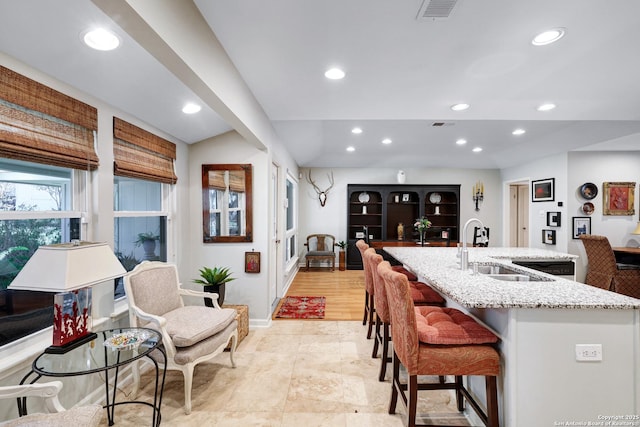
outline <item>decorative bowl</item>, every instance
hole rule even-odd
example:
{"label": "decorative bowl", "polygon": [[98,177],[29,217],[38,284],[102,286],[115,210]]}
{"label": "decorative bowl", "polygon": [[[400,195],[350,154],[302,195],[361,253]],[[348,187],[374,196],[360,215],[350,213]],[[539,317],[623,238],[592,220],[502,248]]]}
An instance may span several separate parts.
{"label": "decorative bowl", "polygon": [[582,209],[583,213],[587,215],[591,215],[594,211],[595,209],[593,203],[589,202],[587,202],[583,204]]}
{"label": "decorative bowl", "polygon": [[592,183],[586,183],[581,186],[580,191],[581,196],[585,199],[590,200],[596,197],[598,193],[598,189],[596,185]]}

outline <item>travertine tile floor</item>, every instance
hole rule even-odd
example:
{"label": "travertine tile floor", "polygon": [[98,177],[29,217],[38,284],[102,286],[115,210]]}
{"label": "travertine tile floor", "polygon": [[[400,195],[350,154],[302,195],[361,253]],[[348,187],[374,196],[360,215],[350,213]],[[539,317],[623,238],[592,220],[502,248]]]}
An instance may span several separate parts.
{"label": "travertine tile floor", "polygon": [[[238,347],[235,356],[237,367],[231,369],[228,352],[218,356],[212,364],[198,365],[194,376],[192,413],[186,416],[183,411],[183,381],[181,373],[173,371],[167,373],[162,408],[162,425],[186,427],[224,426],[237,427],[259,426],[272,427],[361,427],[391,427],[404,425],[404,407],[398,402],[396,415],[387,414],[391,388],[389,368],[385,383],[377,380],[380,360],[371,358],[373,340],[367,340],[365,327],[358,321],[320,321],[278,320],[269,328],[252,330]],[[450,391],[423,392],[417,411],[433,421],[462,426],[469,425],[464,417],[457,412],[454,398]],[[116,426],[142,426],[151,424],[151,409],[143,405],[121,405],[116,408]],[[137,397],[142,400],[150,400],[153,392],[153,381],[151,375],[143,375],[142,382],[146,385]],[[123,392],[128,393],[131,386],[125,386]],[[128,399],[122,394],[117,401]]]}

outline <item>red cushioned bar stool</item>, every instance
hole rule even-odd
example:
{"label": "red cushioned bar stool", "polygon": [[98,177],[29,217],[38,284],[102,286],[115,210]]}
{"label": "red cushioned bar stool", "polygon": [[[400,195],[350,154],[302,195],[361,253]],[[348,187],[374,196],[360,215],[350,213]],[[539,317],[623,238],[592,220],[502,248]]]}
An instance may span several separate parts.
{"label": "red cushioned bar stool", "polygon": [[[373,358],[377,357],[378,349],[380,345],[382,346],[381,361],[379,376],[379,381],[384,381],[386,374],[386,365],[393,360],[389,355],[389,344],[392,339],[389,328],[390,322],[390,317],[386,292],[384,281],[377,271],[378,266],[381,262],[390,267],[389,261],[383,261],[383,257],[370,249],[365,252],[368,267],[373,278],[374,288],[374,298],[376,310],[375,339],[372,355]],[[411,295],[414,304],[440,306],[444,306],[446,303],[445,299],[437,292],[427,285],[419,282],[409,282]]]}
{"label": "red cushioned bar stool", "polygon": [[[466,400],[487,427],[499,427],[497,387],[497,378],[500,374],[500,357],[493,345],[498,341],[498,337],[467,315],[458,310],[451,308],[421,306],[415,307],[410,295],[409,283],[404,275],[395,272],[382,262],[377,268],[385,283],[391,320],[391,329],[394,345],[392,391],[389,408],[389,414],[395,413],[398,396],[402,399],[407,411],[406,425],[410,427],[416,426],[417,406],[417,394],[419,390],[429,390],[450,389],[455,390],[458,410],[463,411]],[[486,409],[485,411],[469,392],[462,381],[462,376],[485,376]],[[418,375],[445,376],[455,376],[454,383],[418,383]],[[408,380],[404,384],[400,377],[400,364],[406,368]]]}

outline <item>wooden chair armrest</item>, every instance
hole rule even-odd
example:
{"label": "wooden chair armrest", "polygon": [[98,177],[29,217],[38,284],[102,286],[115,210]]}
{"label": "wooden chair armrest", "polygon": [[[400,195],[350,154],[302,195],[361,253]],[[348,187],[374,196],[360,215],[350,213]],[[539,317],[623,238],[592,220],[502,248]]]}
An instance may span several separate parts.
{"label": "wooden chair armrest", "polygon": [[219,306],[218,299],[219,295],[217,293],[213,293],[188,289],[180,287],[179,290],[179,294],[182,296],[190,296],[206,298],[210,299],[213,303],[214,307],[220,309],[221,307]]}
{"label": "wooden chair armrest", "polygon": [[160,328],[164,329],[166,325],[166,319],[160,316],[155,315],[147,313],[139,308],[134,306],[135,307],[131,307],[135,315],[141,319],[156,324]]}
{"label": "wooden chair armrest", "polygon": [[66,411],[59,401],[58,396],[59,391],[62,389],[63,385],[61,381],[51,381],[44,383],[38,383],[18,385],[0,387],[0,399],[27,397],[40,397],[44,398],[45,404],[49,412],[54,413]]}

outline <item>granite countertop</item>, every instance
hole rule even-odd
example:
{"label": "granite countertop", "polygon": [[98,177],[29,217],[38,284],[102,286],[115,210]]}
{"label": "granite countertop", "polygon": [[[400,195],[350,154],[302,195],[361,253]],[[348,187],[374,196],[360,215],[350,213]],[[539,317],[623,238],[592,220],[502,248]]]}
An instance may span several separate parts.
{"label": "granite countertop", "polygon": [[469,268],[476,262],[480,264],[499,264],[541,279],[545,281],[502,281],[480,274],[475,276],[471,270],[460,271],[456,247],[384,247],[384,250],[414,272],[431,286],[463,306],[471,308],[557,308],[580,309],[590,308],[609,309],[640,309],[640,300],[632,298],[513,264],[512,260],[561,261],[576,260],[577,256],[548,250],[528,248],[468,248]]}

